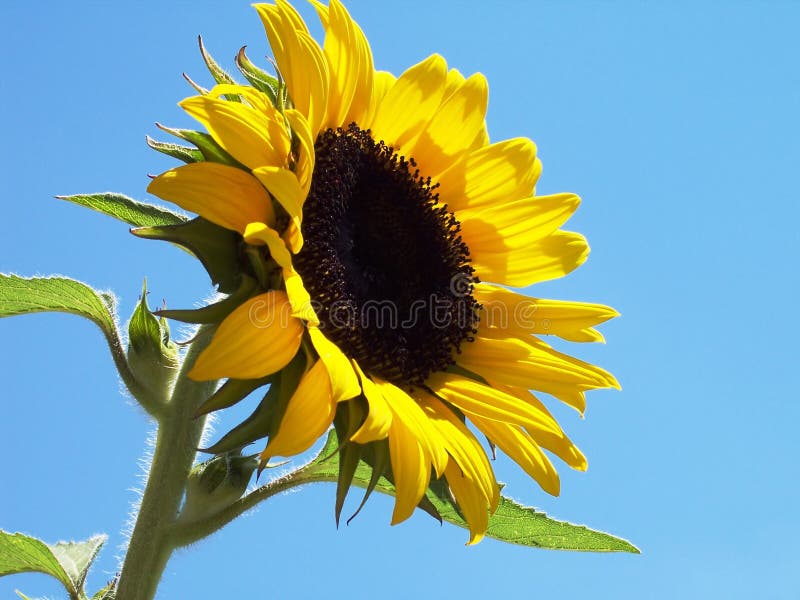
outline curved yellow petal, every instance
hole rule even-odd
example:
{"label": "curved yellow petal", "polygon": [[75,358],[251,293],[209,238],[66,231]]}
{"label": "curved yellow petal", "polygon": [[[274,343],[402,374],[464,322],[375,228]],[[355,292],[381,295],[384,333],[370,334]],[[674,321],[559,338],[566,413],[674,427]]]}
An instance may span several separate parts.
{"label": "curved yellow petal", "polygon": [[541,486],[543,490],[552,495],[558,496],[560,492],[560,481],[557,471],[549,459],[530,435],[518,426],[481,418],[473,415],[469,418],[482,432]]}
{"label": "curved yellow petal", "polygon": [[247,225],[243,233],[244,240],[249,244],[254,245],[265,244],[268,248],[272,259],[280,266],[285,268],[291,266],[291,256],[286,246],[284,241],[276,231],[263,223],[257,222],[252,222]]}
{"label": "curved yellow petal", "polygon": [[320,130],[325,119],[329,92],[329,75],[326,59],[319,46],[308,33],[307,28],[298,14],[288,3],[280,1],[276,5],[260,4],[254,5],[264,26],[279,70],[286,83],[291,98],[296,108],[307,118],[311,131],[316,135]]}
{"label": "curved yellow petal", "polygon": [[305,287],[299,274],[295,271],[293,267],[289,266],[283,268],[283,276],[287,294],[292,307],[292,315],[302,319],[311,326],[319,326],[319,320],[314,309],[314,303]]}
{"label": "curved yellow petal", "polygon": [[371,128],[377,110],[390,88],[393,87],[397,79],[392,73],[385,71],[375,71],[373,79],[373,85],[372,96],[369,109],[367,113],[363,118],[363,123],[359,123],[362,129],[366,129]]}
{"label": "curved yellow petal", "polygon": [[488,84],[483,74],[477,73],[466,80],[448,95],[409,150],[409,154],[415,158],[425,176],[436,177],[468,152],[473,142],[483,128],[488,100]]}
{"label": "curved yellow petal", "polygon": [[589,253],[589,247],[583,235],[577,233],[560,230],[544,238],[522,247],[494,250],[482,247],[470,248],[471,258],[475,273],[481,280],[495,282],[514,287],[523,287],[561,277],[571,272],[585,262]]}
{"label": "curved yellow petal", "polygon": [[280,114],[277,110],[268,96],[259,90],[250,86],[235,84],[216,84],[206,95],[213,98],[219,98],[225,95],[236,95],[242,98],[253,108],[267,115],[276,121],[280,121]]}
{"label": "curved yellow petal", "polygon": [[[538,445],[554,454],[575,470],[586,471],[588,464],[585,456],[563,432],[557,424],[552,428],[533,428],[529,425],[526,426],[527,431]],[[544,414],[551,418],[555,425],[555,420],[542,402],[527,390],[503,385],[490,382],[492,386],[531,404]]]}
{"label": "curved yellow petal", "polygon": [[606,388],[618,388],[619,384],[610,373],[576,359],[566,360],[564,355],[558,355],[518,338],[493,338],[491,330],[479,328],[475,341],[461,346],[462,351],[458,358],[458,364],[488,380],[495,380],[506,385],[537,390],[551,394],[573,406],[582,413],[585,407],[584,392],[591,389]]}
{"label": "curved yellow petal", "polygon": [[336,404],[332,397],[330,378],[323,362],[319,359],[310,370],[303,375],[296,390],[289,401],[276,435],[270,439],[261,456],[261,460],[267,460],[273,456],[292,456],[305,451],[330,427],[334,417]]}
{"label": "curved yellow petal", "polygon": [[390,383],[373,376],[374,382],[383,395],[393,414],[393,421],[402,421],[406,428],[416,437],[428,458],[432,463],[438,476],[443,475],[447,460],[447,453],[445,447],[445,441],[439,433],[433,426],[419,405],[406,392]]}
{"label": "curved yellow petal", "polygon": [[457,408],[470,418],[474,416],[495,421],[540,429],[549,430],[560,433],[560,429],[550,416],[542,412],[532,405],[502,391],[465,377],[447,373],[434,373],[426,383],[435,394]]}
{"label": "curved yellow petal", "polygon": [[438,191],[442,203],[447,204],[451,211],[483,207],[531,196],[542,166],[536,157],[536,145],[528,138],[515,138],[475,149],[436,178],[440,184]]}
{"label": "curved yellow petal", "polygon": [[395,504],[391,524],[395,525],[407,519],[411,515],[423,496],[430,482],[431,466],[430,456],[423,448],[414,431],[407,426],[405,421],[395,417],[390,424],[389,439],[390,458],[396,493]]}
{"label": "curved yellow petal", "polygon": [[455,214],[462,226],[461,234],[471,251],[477,249],[494,252],[525,247],[546,237],[560,228],[572,215],[580,204],[580,198],[574,194],[556,194],[548,196],[528,197],[506,203],[459,211]]}
{"label": "curved yellow petal", "polygon": [[337,0],[332,0],[327,8],[319,2],[314,2],[326,32],[324,43],[324,50],[330,74],[330,90],[327,117],[325,126],[330,128],[345,127],[352,122],[362,124],[370,109],[374,70],[372,54],[367,40],[359,26],[355,23],[343,5]]}
{"label": "curved yellow petal", "polygon": [[441,101],[446,81],[446,61],[440,56],[435,54],[405,71],[387,92],[378,106],[371,128],[375,139],[382,140],[389,146],[402,153],[404,149],[404,145],[414,139],[433,116]]}
{"label": "curved yellow petal", "polygon": [[433,425],[440,433],[446,444],[447,450],[465,477],[472,482],[482,491],[484,498],[484,505],[495,511],[500,499],[499,487],[485,451],[479,442],[466,426],[453,412],[438,399],[428,394],[420,394],[418,401],[428,415]]}
{"label": "curved yellow petal", "polygon": [[333,398],[337,402],[354,398],[361,394],[361,387],[353,366],[338,346],[327,338],[318,327],[309,327],[309,333],[314,347],[328,371],[331,383]]}
{"label": "curved yellow petal", "polygon": [[300,251],[303,241],[301,232],[302,208],[306,195],[299,183],[296,174],[285,168],[270,166],[266,166],[253,169],[253,174],[273,196],[288,214],[291,220],[290,227],[294,227],[288,238],[292,251],[296,253]]}
{"label": "curved yellow petal", "polygon": [[222,148],[242,164],[251,169],[266,165],[281,166],[286,164],[290,147],[290,141],[283,119],[272,114],[262,112],[243,104],[205,96],[195,96],[184,100],[178,104],[189,114],[203,124],[214,139]]}
{"label": "curved yellow petal", "polygon": [[242,233],[249,222],[258,221],[274,225],[274,213],[269,195],[260,183],[250,175],[240,169],[226,165],[209,162],[200,162],[185,165],[166,172],[153,179],[147,188],[148,192],[197,214],[210,221],[225,228]]}
{"label": "curved yellow petal", "polygon": [[297,157],[296,172],[297,179],[303,192],[303,197],[306,196],[310,187],[315,163],[314,138],[306,119],[300,112],[294,109],[286,109],[284,114],[299,142],[299,152]]}
{"label": "curved yellow petal", "polygon": [[488,527],[489,517],[489,511],[484,495],[474,482],[466,477],[455,463],[449,463],[446,472],[446,478],[451,491],[468,524],[470,535],[467,545],[474,545],[482,540]]}
{"label": "curved yellow petal", "polygon": [[252,298],[238,307],[220,324],[209,345],[200,355],[189,374],[193,380],[202,381],[225,378],[244,379],[257,379],[278,371],[289,363],[298,350],[304,330],[302,322],[290,314],[291,310],[286,293],[278,291],[272,291]]}
{"label": "curved yellow petal", "polygon": [[592,327],[620,315],[614,308],[599,304],[534,298],[508,290],[502,287],[480,283],[474,286],[473,294],[477,302],[481,305],[480,322],[487,327],[500,329],[512,335],[545,334],[556,335],[569,341],[582,342],[604,341],[602,335]]}
{"label": "curved yellow petal", "polygon": [[363,424],[351,437],[352,442],[362,443],[385,439],[389,434],[393,419],[392,412],[382,394],[375,384],[364,374],[355,360],[351,360],[353,366],[359,377],[362,390],[368,404],[368,411]]}

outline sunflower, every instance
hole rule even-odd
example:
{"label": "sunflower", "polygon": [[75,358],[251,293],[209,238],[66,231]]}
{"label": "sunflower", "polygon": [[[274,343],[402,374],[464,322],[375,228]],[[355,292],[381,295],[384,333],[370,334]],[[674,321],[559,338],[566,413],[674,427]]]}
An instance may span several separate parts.
{"label": "sunflower", "polygon": [[257,282],[223,319],[189,375],[195,380],[227,379],[231,382],[279,383],[283,391],[261,460],[305,452],[334,424],[345,449],[354,450],[394,483],[396,494],[392,525],[409,518],[433,482],[443,483],[470,527],[470,544],[481,540],[499,500],[499,487],[478,432],[517,463],[548,493],[559,494],[559,477],[544,449],[582,471],[587,462],[532,390],[548,394],[583,412],[586,390],[619,386],[609,372],[555,350],[540,337],[546,334],[577,342],[602,341],[594,326],[618,314],[602,305],[532,298],[511,290],[566,275],[585,261],[589,248],[582,235],[560,229],[580,203],[576,194],[534,195],[541,167],[533,141],[521,137],[491,144],[485,127],[488,87],[483,74],[465,77],[435,54],[397,76],[374,68],[370,45],[339,0],[314,4],[326,32],[320,48],[295,9],[283,0],[274,4],[255,4],[275,56],[278,89],[223,83],[182,101],[179,106],[203,125],[222,159],[194,162],[163,173],[151,182],[148,191],[236,234],[247,277]]}

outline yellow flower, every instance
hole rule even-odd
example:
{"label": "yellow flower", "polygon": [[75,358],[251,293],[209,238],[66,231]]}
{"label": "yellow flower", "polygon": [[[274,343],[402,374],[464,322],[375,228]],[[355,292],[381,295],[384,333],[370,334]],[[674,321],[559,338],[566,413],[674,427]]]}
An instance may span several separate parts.
{"label": "yellow flower", "polygon": [[257,6],[289,97],[287,105],[252,87],[224,84],[179,103],[238,164],[199,162],[175,168],[154,179],[148,191],[241,235],[244,245],[267,259],[278,275],[226,317],[191,372],[193,379],[259,379],[282,370],[301,352],[310,359],[261,457],[290,456],[307,450],[339,417],[349,420],[347,444],[388,443],[391,472],[397,492],[392,524],[409,518],[434,477],[444,477],[470,527],[470,544],[481,540],[499,500],[499,487],[476,428],[551,494],[559,494],[559,478],[543,448],[575,469],[586,469],[586,460],[531,389],[549,394],[583,412],[586,390],[619,386],[609,372],[553,349],[538,336],[553,335],[575,342],[602,341],[594,326],[618,314],[602,305],[530,298],[501,286],[523,287],[565,275],[583,263],[590,251],[582,235],[560,229],[580,203],[575,194],[534,195],[541,168],[534,143],[523,137],[490,144],[485,125],[488,86],[481,73],[466,78],[435,54],[396,77],[375,69],[367,39],[340,2],[313,3],[327,32],[320,48],[293,7],[283,0]]}

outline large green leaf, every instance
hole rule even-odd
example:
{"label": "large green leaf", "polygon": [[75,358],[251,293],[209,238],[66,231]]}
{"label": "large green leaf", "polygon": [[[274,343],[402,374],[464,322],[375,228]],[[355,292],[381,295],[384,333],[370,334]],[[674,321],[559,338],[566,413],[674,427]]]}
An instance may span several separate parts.
{"label": "large green leaf", "polygon": [[29,572],[37,572],[51,575],[63,584],[72,598],[83,598],[83,587],[88,570],[108,536],[102,535],[95,536],[83,542],[59,542],[54,545],[49,545],[35,538],[19,533],[11,534],[0,530],[0,576]]}
{"label": "large green leaf", "polygon": [[[639,553],[638,548],[621,538],[583,526],[556,520],[531,507],[526,507],[503,496],[497,511],[490,518],[486,536],[510,543],[547,549],[601,552],[624,552]],[[310,480],[337,481],[339,469],[338,439],[332,430],[320,455],[307,467]],[[427,496],[443,519],[461,527],[467,527],[466,522],[446,494],[429,490]],[[352,484],[365,489],[369,485],[373,469],[362,460],[353,474]],[[395,492],[394,486],[385,478],[381,477],[374,490],[394,496]]]}
{"label": "large green leaf", "polygon": [[115,332],[116,328],[112,313],[114,306],[113,296],[106,294],[102,295],[88,285],[73,279],[58,276],[25,278],[15,275],[0,274],[0,317],[4,317],[41,312],[64,312],[78,315],[92,320],[107,334]]}
{"label": "large green leaf", "polygon": [[188,217],[162,207],[140,202],[118,193],[105,192],[107,193],[82,194],[66,196],[57,196],[58,199],[69,201],[115,218],[136,227],[148,227],[166,225],[173,225],[189,221]]}

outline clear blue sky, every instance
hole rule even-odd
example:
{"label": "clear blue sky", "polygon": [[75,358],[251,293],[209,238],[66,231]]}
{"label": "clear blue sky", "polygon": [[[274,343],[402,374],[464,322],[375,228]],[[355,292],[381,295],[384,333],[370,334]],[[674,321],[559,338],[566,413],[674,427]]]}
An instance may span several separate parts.
{"label": "clear blue sky", "polygon": [[[377,66],[397,73],[435,51],[465,73],[481,71],[490,79],[489,131],[495,140],[522,135],[536,140],[544,166],[539,192],[577,191],[585,200],[570,227],[586,234],[594,250],[587,264],[569,277],[532,290],[540,296],[608,303],[624,315],[603,328],[608,345],[576,347],[576,354],[613,370],[625,390],[592,393],[585,421],[568,409],[555,408],[559,419],[590,459],[587,474],[562,471],[562,497],[549,498],[507,461],[498,459],[497,471],[512,496],[556,516],[620,534],[643,548],[642,556],[557,553],[510,546],[490,540],[466,549],[466,532],[419,515],[399,527],[389,527],[391,500],[376,497],[351,526],[334,529],[332,485],[319,485],[274,500],[169,563],[160,599],[370,597],[377,587],[385,598],[431,597],[690,598],[797,598],[800,486],[797,391],[798,195],[800,72],[797,67],[800,4],[787,2],[627,2],[408,2],[351,1],[348,6],[371,40]],[[144,199],[148,173],[159,173],[175,163],[145,147],[144,135],[156,135],[154,120],[178,127],[192,124],[175,103],[192,92],[181,79],[182,70],[208,84],[195,44],[198,32],[227,67],[243,43],[254,60],[269,53],[260,23],[246,2],[27,3],[13,0],[0,5],[0,112],[4,129],[0,151],[0,271],[34,274],[63,273],[117,293],[126,319],[147,275],[152,303],[189,308],[211,291],[200,265],[169,245],[135,239],[116,221],[52,199],[57,194],[113,190]],[[68,315],[42,315],[0,320],[0,376],[4,383],[0,432],[3,446],[0,528],[27,532],[52,541],[106,532],[112,537],[89,581],[93,591],[112,575],[150,427],[142,412],[125,400],[99,332],[89,323]],[[58,586],[39,575],[0,579],[0,597],[9,599],[15,586],[34,596],[61,597]],[[223,417],[219,429],[233,424],[241,412]],[[309,5],[299,9],[320,30]]]}

